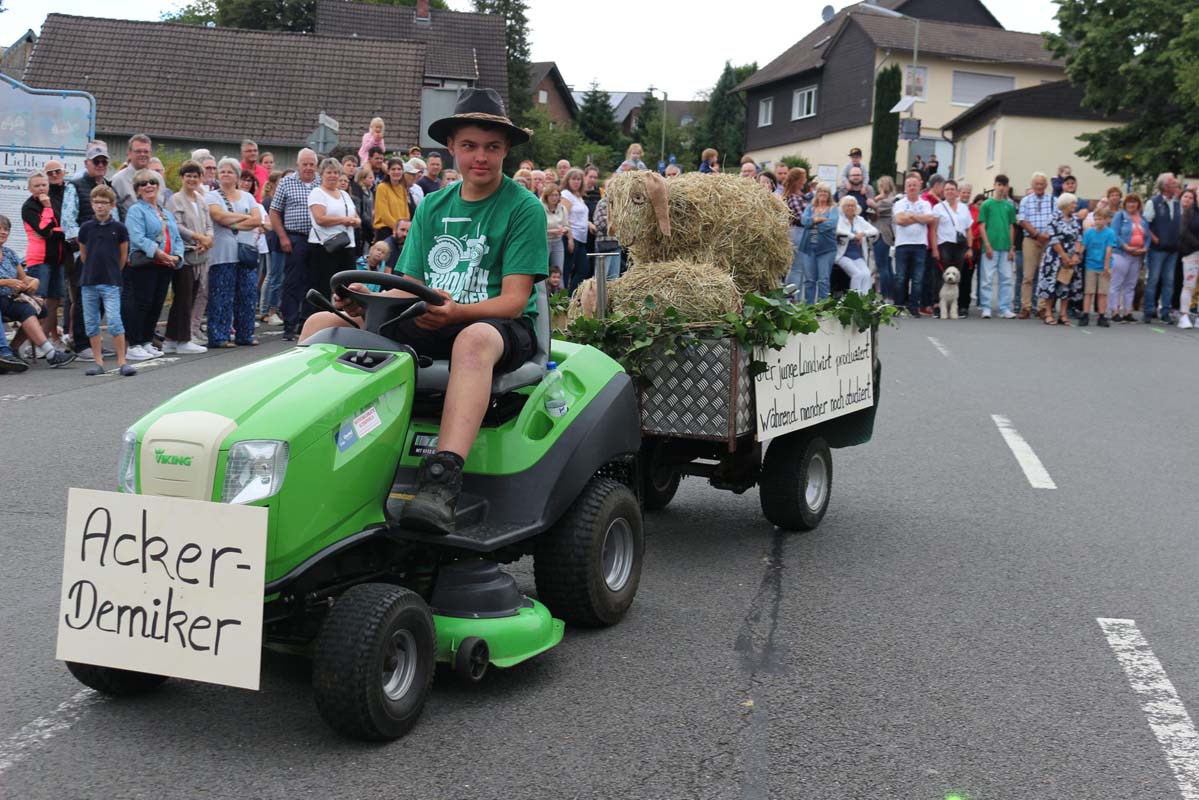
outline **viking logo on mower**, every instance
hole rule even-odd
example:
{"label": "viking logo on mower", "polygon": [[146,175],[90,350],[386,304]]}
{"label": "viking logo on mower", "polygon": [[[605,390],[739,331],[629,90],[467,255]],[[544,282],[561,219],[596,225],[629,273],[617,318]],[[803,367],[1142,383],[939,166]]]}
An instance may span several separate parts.
{"label": "viking logo on mower", "polygon": [[185,466],[191,466],[192,460],[192,456],[181,456],[166,453],[165,449],[159,448],[155,448],[155,459],[156,463],[163,464]]}

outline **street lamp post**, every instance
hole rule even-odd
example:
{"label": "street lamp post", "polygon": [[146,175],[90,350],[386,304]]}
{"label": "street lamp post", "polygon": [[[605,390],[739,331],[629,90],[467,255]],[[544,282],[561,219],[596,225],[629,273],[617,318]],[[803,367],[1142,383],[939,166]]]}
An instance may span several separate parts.
{"label": "street lamp post", "polygon": [[[661,121],[662,131],[660,151],[660,164],[666,164],[665,152],[666,140],[666,124],[667,110],[668,94],[665,90],[661,90],[663,95],[663,100],[661,112],[662,119]],[[651,96],[657,91],[651,84],[647,91]]]}
{"label": "street lamp post", "polygon": [[[914,22],[914,33],[912,61],[910,67],[913,81],[917,78],[920,32],[920,19],[888,8],[868,3],[863,3],[858,5],[857,10],[897,18],[906,19]],[[909,117],[915,117],[915,104],[914,101],[908,109]],[[913,145],[909,144],[909,163],[911,160],[911,149]]]}

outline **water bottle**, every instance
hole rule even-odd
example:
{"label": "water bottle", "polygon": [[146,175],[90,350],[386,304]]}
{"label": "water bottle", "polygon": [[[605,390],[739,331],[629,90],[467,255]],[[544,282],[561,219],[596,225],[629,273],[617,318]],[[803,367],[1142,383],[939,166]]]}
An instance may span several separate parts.
{"label": "water bottle", "polygon": [[568,411],[567,398],[563,384],[562,374],[558,371],[556,362],[550,361],[547,365],[547,372],[544,380],[546,384],[545,393],[545,411],[552,417],[564,417]]}

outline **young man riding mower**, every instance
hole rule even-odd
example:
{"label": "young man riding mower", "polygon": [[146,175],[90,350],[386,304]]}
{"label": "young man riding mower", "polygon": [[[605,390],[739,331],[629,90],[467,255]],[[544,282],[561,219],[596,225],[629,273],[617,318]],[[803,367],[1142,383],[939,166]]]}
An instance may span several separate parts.
{"label": "young man riding mower", "polygon": [[[432,287],[445,300],[441,306],[428,305],[425,314],[397,323],[393,336],[425,356],[452,361],[445,396],[437,452],[425,458],[418,475],[418,486],[401,517],[402,526],[435,534],[453,534],[456,502],[461,491],[463,464],[477,436],[489,403],[493,373],[511,372],[530,359],[538,349],[532,319],[536,317],[535,283],[547,276],[548,253],[544,210],[535,196],[502,174],[503,163],[511,147],[528,141],[530,133],[509,122],[498,94],[490,89],[463,90],[453,116],[431,123],[428,135],[445,145],[461,171],[462,181],[426,197],[417,210],[397,269],[406,277]],[[301,341],[324,328],[348,325],[332,312],[312,314],[302,329]],[[363,307],[350,298],[334,297],[334,304],[363,326]],[[392,290],[382,294],[409,296],[406,292]],[[355,283],[350,290],[368,292]]]}

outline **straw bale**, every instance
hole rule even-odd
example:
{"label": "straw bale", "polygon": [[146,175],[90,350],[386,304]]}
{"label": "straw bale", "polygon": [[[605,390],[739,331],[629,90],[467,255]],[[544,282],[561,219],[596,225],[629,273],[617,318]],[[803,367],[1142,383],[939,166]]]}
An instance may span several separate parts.
{"label": "straw bale", "polygon": [[[726,313],[739,310],[741,306],[741,294],[731,275],[709,264],[678,260],[664,263],[641,263],[618,279],[608,284],[607,290],[609,311],[612,315],[637,314],[647,319],[661,321],[666,308],[674,307],[690,322],[714,322]],[[647,309],[644,305],[645,297],[653,295],[655,308]]]}
{"label": "straw bale", "polygon": [[782,201],[756,183],[736,176],[690,173],[665,181],[670,233],[664,234],[655,215],[650,182],[658,180],[645,171],[632,171],[613,176],[606,191],[610,212],[610,227],[635,260],[644,263],[662,263],[682,260],[710,264],[730,275],[741,292],[769,292],[780,286],[794,258],[789,235],[789,212]]}

